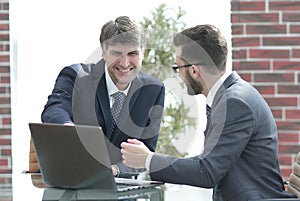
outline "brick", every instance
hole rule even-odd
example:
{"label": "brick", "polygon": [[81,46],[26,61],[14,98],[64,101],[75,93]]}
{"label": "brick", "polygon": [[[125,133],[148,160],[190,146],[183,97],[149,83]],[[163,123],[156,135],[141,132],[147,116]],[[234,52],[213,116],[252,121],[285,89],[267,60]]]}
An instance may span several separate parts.
{"label": "brick", "polygon": [[2,104],[10,104],[10,97],[0,97],[0,107],[1,105]]}
{"label": "brick", "polygon": [[283,180],[288,180],[289,176],[292,171],[292,167],[280,167],[281,173],[281,177],[282,175]]}
{"label": "brick", "polygon": [[232,52],[232,58],[235,59],[240,59],[247,58],[247,51],[244,49],[234,49]]}
{"label": "brick", "polygon": [[275,83],[273,82],[286,83],[294,83],[294,78],[295,80],[294,73],[289,73],[277,72],[279,73],[273,72],[275,73],[255,73],[254,76],[254,82],[259,82],[266,83],[270,82]]}
{"label": "brick", "polygon": [[11,156],[12,150],[10,149],[9,149],[4,148],[0,149],[1,150],[0,155],[1,156]]}
{"label": "brick", "polygon": [[[276,121],[278,130],[283,130],[287,131],[300,130],[300,122],[296,121],[292,120],[294,121],[290,121],[286,120],[284,121]],[[298,149],[297,153],[300,149],[300,145],[298,145]],[[294,153],[296,153],[295,151]]]}
{"label": "brick", "polygon": [[275,119],[282,119],[283,117],[282,110],[280,109],[275,109],[271,108],[272,112],[273,115]]}
{"label": "brick", "polygon": [[9,34],[0,34],[0,41],[9,41]]}
{"label": "brick", "polygon": [[247,25],[246,28],[246,34],[273,34],[271,35],[278,34],[283,34],[287,33],[287,30],[286,25]]}
{"label": "brick", "polygon": [[239,72],[239,74],[241,77],[243,79],[249,82],[253,81],[252,80],[252,75],[249,73],[245,73]]}
{"label": "brick", "polygon": [[299,34],[300,32],[300,25],[290,25],[290,33],[292,33]]}
{"label": "brick", "polygon": [[9,165],[8,159],[6,159],[0,158],[0,166],[8,166],[8,163]]}
{"label": "brick", "polygon": [[297,107],[298,103],[298,99],[295,97],[265,97],[265,99],[270,107],[279,107],[277,106],[284,107]]}
{"label": "brick", "polygon": [[234,47],[243,47],[256,46],[260,46],[260,41],[259,37],[237,37],[239,38],[234,37],[233,39],[232,37],[232,43]]}
{"label": "brick", "polygon": [[1,76],[0,74],[0,82],[1,84],[5,84],[10,83],[10,76]]}
{"label": "brick", "polygon": [[0,30],[2,31],[6,31],[7,30],[8,32],[9,28],[9,24],[7,24],[1,23],[0,26]]}
{"label": "brick", "polygon": [[244,23],[251,22],[260,23],[275,22],[279,23],[279,14],[277,13],[261,13],[257,12],[259,13],[248,14],[238,13],[231,14],[231,22],[234,23]]}
{"label": "brick", "polygon": [[274,2],[270,1],[269,4],[269,10],[272,11],[272,10],[279,11],[283,11],[292,10],[296,11],[300,10],[300,2],[298,1],[282,1]]}
{"label": "brick", "polygon": [[290,95],[295,94],[299,94],[300,90],[300,85],[278,85],[278,94],[285,94]]}
{"label": "brick", "polygon": [[232,34],[233,35],[240,35],[244,34],[244,32],[243,25],[233,25],[231,26]]}
{"label": "brick", "polygon": [[257,85],[256,84],[252,85],[263,95],[267,95],[276,93],[275,92],[275,89],[274,85]]}
{"label": "brick", "polygon": [[1,169],[0,167],[0,172],[1,174],[5,174],[12,173],[12,169],[10,168],[5,168]]}
{"label": "brick", "polygon": [[280,165],[286,165],[291,166],[292,164],[292,159],[291,155],[280,155],[279,157],[279,161]]}
{"label": "brick", "polygon": [[2,118],[2,125],[11,125],[11,118]]}
{"label": "brick", "polygon": [[231,9],[233,11],[264,11],[265,9],[265,2],[259,1],[244,2],[242,1],[232,1],[231,6],[232,6]]}
{"label": "brick", "polygon": [[11,118],[2,118],[2,125],[11,125],[12,121],[11,123]]}
{"label": "brick", "polygon": [[7,128],[0,128],[0,136],[3,135],[1,136],[6,135],[11,135],[11,129]]}
{"label": "brick", "polygon": [[8,55],[0,55],[0,62],[9,62],[9,60],[10,56]]}
{"label": "brick", "polygon": [[249,53],[250,58],[270,58],[268,59],[275,58],[288,58],[290,57],[289,52],[289,50],[278,50],[262,49],[251,49],[250,48]]}
{"label": "brick", "polygon": [[8,87],[0,87],[0,94],[6,94],[7,88]]}
{"label": "brick", "polygon": [[0,21],[8,21],[9,19],[9,14],[7,13],[0,13]]}
{"label": "brick", "polygon": [[300,49],[293,49],[292,52],[292,57],[295,58],[300,58]]}
{"label": "brick", "polygon": [[12,183],[12,179],[11,175],[0,175],[0,184],[8,184]]}
{"label": "brick", "polygon": [[293,61],[288,60],[284,61],[274,61],[273,64],[273,69],[276,70],[300,70],[300,61]]}
{"label": "brick", "polygon": [[300,44],[300,37],[285,37],[281,36],[283,37],[264,37],[263,40],[263,46],[299,46]]}
{"label": "brick", "polygon": [[[5,3],[1,3],[1,9],[4,10],[9,10],[9,3]],[[3,0],[1,1],[3,2]],[[8,1],[10,0],[6,0]]]}
{"label": "brick", "polygon": [[295,12],[283,12],[282,17],[282,21],[285,22],[299,22],[300,20],[300,18],[299,11]]}
{"label": "brick", "polygon": [[300,119],[300,109],[286,109],[286,119]]}
{"label": "brick", "polygon": [[279,144],[288,143],[294,143],[299,142],[299,135],[296,131],[291,133],[286,132],[282,131],[279,131],[278,134],[278,138]]}
{"label": "brick", "polygon": [[0,145],[11,145],[11,139],[0,139]]}
{"label": "brick", "polygon": [[10,71],[10,67],[8,66],[0,66],[0,73],[9,73]]}
{"label": "brick", "polygon": [[11,108],[0,108],[0,114],[11,114]]}
{"label": "brick", "polygon": [[294,145],[279,145],[279,152],[283,154],[291,154],[298,153],[298,152],[300,149],[300,145],[296,145],[298,144]]}
{"label": "brick", "polygon": [[255,71],[264,70],[270,70],[270,61],[233,61],[233,65],[235,70],[251,70]]}

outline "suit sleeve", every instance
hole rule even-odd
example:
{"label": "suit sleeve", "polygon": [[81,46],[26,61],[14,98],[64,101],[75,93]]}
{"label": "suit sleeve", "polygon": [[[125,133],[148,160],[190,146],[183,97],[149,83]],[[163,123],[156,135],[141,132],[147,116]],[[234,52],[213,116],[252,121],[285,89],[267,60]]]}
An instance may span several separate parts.
{"label": "suit sleeve", "polygon": [[[249,140],[253,131],[254,117],[252,110],[245,101],[237,98],[232,98],[225,101],[212,109],[211,113],[212,117],[211,121],[204,145],[204,151],[201,155],[183,159],[156,153],[153,156],[150,165],[150,175],[152,180],[159,180],[172,183],[184,184],[207,188],[212,188],[229,172],[243,151]],[[231,108],[239,108],[238,110]]]}
{"label": "suit sleeve", "polygon": [[[157,144],[160,127],[161,122],[163,114],[164,101],[165,93],[165,89],[163,85],[160,85],[160,90],[156,93],[159,94],[155,97],[157,97],[154,102],[152,109],[149,113],[149,117],[148,124],[144,129],[142,134],[139,138],[150,150],[154,152]],[[136,169],[125,166],[122,161],[120,161],[115,164],[119,167],[121,173],[122,172],[129,172],[133,173],[142,172],[146,170],[147,169]]]}
{"label": "suit sleeve", "polygon": [[146,127],[143,132],[141,141],[153,152],[155,151],[157,143],[159,133],[162,119],[163,117],[164,104],[165,94],[165,88],[162,86],[158,96],[151,111],[149,115],[149,126]]}
{"label": "suit sleeve", "polygon": [[54,88],[52,92],[48,97],[48,100],[42,112],[41,117],[42,122],[53,123],[60,123],[62,124],[68,122],[73,122],[72,111],[72,96],[74,84],[76,77],[76,71],[69,67],[64,67],[66,68],[62,69],[57,78],[55,84]]}

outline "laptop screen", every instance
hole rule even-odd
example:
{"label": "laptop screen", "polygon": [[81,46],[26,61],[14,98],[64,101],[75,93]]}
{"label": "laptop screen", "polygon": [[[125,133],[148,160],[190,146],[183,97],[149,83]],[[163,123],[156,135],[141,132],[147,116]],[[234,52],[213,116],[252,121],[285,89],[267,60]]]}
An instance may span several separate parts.
{"label": "laptop screen", "polygon": [[[139,181],[127,179],[122,179],[118,178],[118,183],[122,183],[122,188],[118,188],[114,177],[112,173],[110,160],[107,148],[105,136],[102,131],[101,127],[77,125],[73,126],[68,126],[60,124],[38,123],[29,123],[29,126],[38,161],[41,169],[41,173],[44,181],[47,186],[74,189],[88,189],[95,188],[113,192],[130,190],[134,189],[145,188],[161,185],[164,183],[162,182],[146,181]],[[127,188],[123,187],[125,183],[129,187]]]}

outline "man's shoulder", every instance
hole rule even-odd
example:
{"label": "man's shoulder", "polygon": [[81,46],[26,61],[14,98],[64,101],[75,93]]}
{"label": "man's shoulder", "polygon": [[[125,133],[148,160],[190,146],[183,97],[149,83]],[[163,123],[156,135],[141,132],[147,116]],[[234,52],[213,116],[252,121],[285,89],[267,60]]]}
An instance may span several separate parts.
{"label": "man's shoulder", "polygon": [[87,76],[98,77],[104,73],[104,68],[101,68],[102,66],[104,67],[104,62],[103,65],[101,61],[97,63],[75,63],[65,67],[62,71],[73,71],[76,75],[78,77],[85,77]]}
{"label": "man's shoulder", "polygon": [[137,78],[141,80],[145,83],[149,83],[149,84],[151,83],[161,85],[163,85],[162,81],[158,79],[153,76],[142,71],[141,70],[137,76]]}

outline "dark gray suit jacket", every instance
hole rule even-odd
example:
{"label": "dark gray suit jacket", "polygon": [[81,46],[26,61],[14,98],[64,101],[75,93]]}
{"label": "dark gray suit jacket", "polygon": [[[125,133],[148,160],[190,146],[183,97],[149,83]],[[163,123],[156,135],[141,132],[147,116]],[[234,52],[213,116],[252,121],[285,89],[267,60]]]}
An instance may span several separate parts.
{"label": "dark gray suit jacket", "polygon": [[117,127],[112,134],[112,118],[107,88],[105,78],[105,64],[102,59],[96,64],[76,64],[63,68],[57,77],[54,88],[51,95],[50,95],[42,113],[42,122],[57,123],[73,122],[80,125],[88,125],[101,126],[107,139],[112,164],[117,163],[122,172],[129,170],[120,162],[121,158],[120,147],[121,142],[125,141],[129,138],[136,138],[142,141],[153,151],[155,150],[163,112],[165,91],[163,83],[149,75],[140,72],[132,82],[129,90],[117,124]]}
{"label": "dark gray suit jacket", "polygon": [[215,96],[211,109],[211,123],[208,125],[204,145],[204,152],[198,156],[185,159],[180,159],[173,157],[160,154],[154,154],[150,164],[151,178],[154,180],[160,180],[168,182],[191,185],[206,188],[214,188],[219,190],[214,195],[214,200],[219,201],[242,201],[254,199],[267,198],[295,197],[284,190],[282,178],[280,174],[278,158],[278,144],[276,123],[270,110],[267,104],[255,88],[240,78],[236,72],[233,72],[225,81]]}

